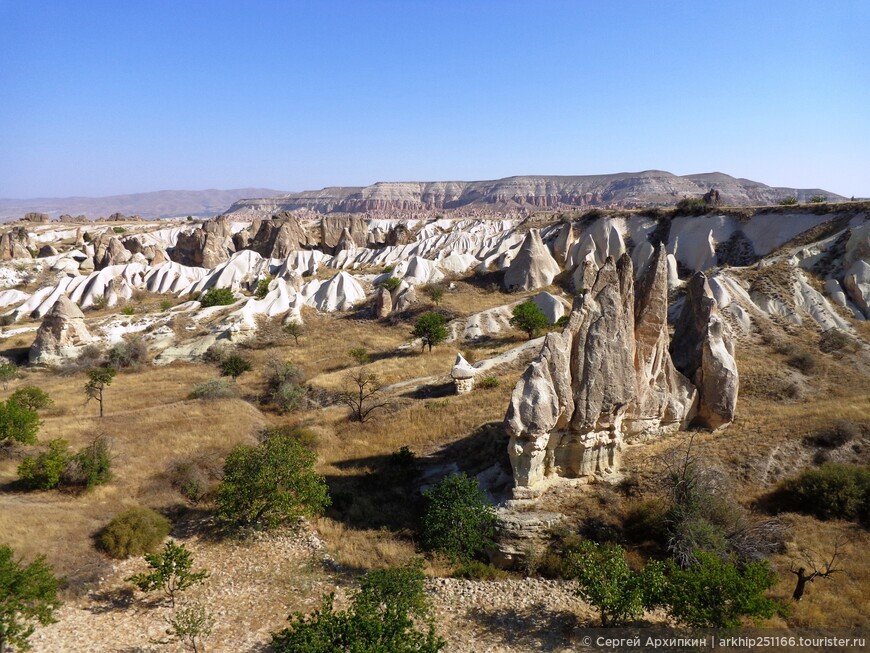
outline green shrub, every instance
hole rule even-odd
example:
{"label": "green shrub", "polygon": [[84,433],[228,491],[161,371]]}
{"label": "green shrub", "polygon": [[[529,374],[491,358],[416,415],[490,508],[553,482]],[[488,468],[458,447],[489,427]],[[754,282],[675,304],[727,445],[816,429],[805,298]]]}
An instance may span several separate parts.
{"label": "green shrub", "polygon": [[697,552],[697,564],[681,570],[672,560],[667,563],[667,580],[664,591],[664,599],[669,616],[685,626],[701,628],[731,628],[741,625],[741,617],[769,618],[784,608],[776,601],[762,595],[776,583],[777,577],[767,562],[751,562],[739,565],[707,553]]}
{"label": "green shrub", "polygon": [[385,266],[383,269],[383,273],[387,274],[392,272],[394,271],[396,266],[393,264],[392,264]]}
{"label": "green shrub", "polygon": [[438,313],[428,312],[421,315],[417,321],[411,335],[416,338],[419,338],[422,342],[422,350],[426,350],[427,345],[430,352],[433,346],[437,345],[447,339],[448,333],[444,316]]}
{"label": "green shrub", "polygon": [[72,455],[69,449],[69,443],[63,439],[55,439],[50,441],[48,450],[36,456],[27,456],[18,467],[18,474],[22,485],[28,489],[53,489],[59,485],[64,471]]}
{"label": "green shrub", "polygon": [[420,540],[425,549],[447,555],[453,561],[465,562],[481,557],[492,543],[496,520],[495,510],[480,487],[477,479],[461,473],[448,475],[423,494],[426,500],[426,506],[421,525]]}
{"label": "green shrub", "polygon": [[39,415],[33,410],[29,410],[21,406],[14,400],[0,402],[0,444],[15,441],[26,444],[35,444],[40,426]]}
{"label": "green shrub", "polygon": [[200,301],[203,307],[222,306],[230,305],[236,302],[236,298],[233,292],[230,288],[222,288],[212,287],[203,295]]}
{"label": "green shrub", "polygon": [[827,200],[827,196],[819,195],[813,195],[813,196],[809,198],[808,203],[812,203],[816,204],[821,203],[825,203]]}
{"label": "green shrub", "polygon": [[214,400],[218,399],[233,398],[238,396],[238,389],[235,384],[222,378],[215,378],[193,386],[188,396],[191,399]]}
{"label": "green shrub", "polygon": [[171,540],[166,542],[162,551],[144,555],[145,560],[151,568],[151,572],[136,574],[125,579],[127,582],[131,582],[144,592],[159,590],[163,591],[170,600],[171,606],[175,606],[176,595],[205,580],[210,575],[206,570],[193,571],[193,557],[184,544],[179,545]]}
{"label": "green shrub", "polygon": [[126,316],[131,316],[135,314],[136,310],[137,309],[133,306],[125,306],[121,309],[120,313]]}
{"label": "green shrub", "polygon": [[287,431],[276,431],[268,434],[265,440],[257,447],[239,445],[227,457],[224,467],[224,478],[217,490],[216,505],[218,519],[226,528],[271,528],[300,517],[319,515],[330,504],[325,479],[314,471],[316,454],[304,446],[300,440]]}
{"label": "green shrub", "polygon": [[665,541],[667,536],[667,528],[668,506],[662,501],[658,499],[649,499],[633,504],[629,508],[623,522],[624,531],[627,538],[632,542],[641,543],[648,541],[661,542]]}
{"label": "green shrub", "polygon": [[369,363],[371,359],[368,350],[364,347],[361,346],[352,348],[347,352],[349,357],[354,360],[356,364],[361,366]]}
{"label": "green shrub", "polygon": [[642,616],[644,609],[651,609],[660,604],[665,585],[663,565],[652,561],[640,572],[633,571],[628,565],[622,547],[612,544],[600,545],[586,539],[569,557],[569,564],[578,583],[577,593],[599,611],[602,626],[607,627],[619,625]]}
{"label": "green shrub", "polygon": [[261,300],[265,298],[269,291],[269,285],[273,279],[270,275],[258,281],[257,285],[255,290],[254,295],[256,299]]}
{"label": "green shrub", "polygon": [[167,519],[152,509],[141,507],[136,507],[123,512],[114,517],[98,536],[98,543],[101,549],[113,558],[121,559],[154,551],[163,541],[169,533],[171,524]]}
{"label": "green shrub", "polygon": [[112,231],[117,234],[122,234],[126,232],[126,228],[119,226],[114,226],[113,228],[112,226]]}
{"label": "green shrub", "polygon": [[334,609],[334,594],[325,596],[320,607],[307,615],[297,612],[290,616],[288,627],[272,634],[271,647],[277,653],[334,653],[343,651],[365,653],[439,653],[446,643],[437,636],[431,622],[424,632],[418,628],[428,621],[428,604],[423,584],[424,578],[421,561],[414,561],[405,566],[370,572],[361,578],[359,590],[351,594],[350,606],[342,612]]}
{"label": "green shrub", "polygon": [[798,204],[797,198],[793,196],[788,197],[784,198],[779,202],[780,205],[785,206],[790,206]]}
{"label": "green shrub", "polygon": [[555,326],[563,329],[567,326],[571,315],[563,315],[556,321]]}
{"label": "green shrub", "polygon": [[89,489],[107,483],[111,478],[111,452],[108,439],[102,436],[94,439],[92,443],[75,454],[69,461],[63,472],[61,484],[65,486],[78,487]]}
{"label": "green shrub", "polygon": [[8,383],[12,380],[18,377],[18,367],[13,363],[4,359],[0,359],[0,384],[2,384],[4,389],[8,388]]}
{"label": "green shrub", "polygon": [[473,560],[462,563],[456,568],[452,574],[452,578],[459,578],[463,579],[491,581],[504,579],[508,576],[507,572],[492,565],[478,560]]}
{"label": "green shrub", "polygon": [[480,388],[487,389],[494,389],[502,385],[499,379],[493,376],[487,376],[482,379],[478,385]]}
{"label": "green shrub", "polygon": [[438,285],[429,285],[425,290],[426,294],[435,305],[439,305],[443,298],[445,290],[442,286]]}
{"label": "green shrub", "polygon": [[708,212],[709,208],[708,206],[702,198],[684,198],[678,202],[676,206],[675,215],[680,215],[691,216],[702,215]]}
{"label": "green shrub", "polygon": [[775,494],[776,502],[785,509],[810,514],[824,520],[828,519],[867,520],[870,516],[870,468],[863,466],[831,463],[827,463],[816,469],[807,470],[795,478],[784,480]]}
{"label": "green shrub", "polygon": [[116,369],[137,369],[148,362],[148,349],[145,340],[141,336],[133,335],[124,340],[114,344],[107,352],[108,361],[110,366]]}
{"label": "green shrub", "polygon": [[305,405],[305,401],[306,391],[304,387],[293,383],[286,382],[280,384],[271,391],[270,396],[270,400],[278,409],[280,413],[294,412],[302,409]]}
{"label": "green shrub", "polygon": [[9,398],[9,401],[13,401],[23,408],[30,411],[37,411],[51,407],[54,403],[48,394],[38,387],[31,385],[27,385],[15,390]]}
{"label": "green shrub", "polygon": [[383,288],[391,292],[396,289],[401,285],[402,281],[400,278],[391,276],[382,281],[380,285]]}
{"label": "green shrub", "polygon": [[830,427],[822,430],[811,436],[805,437],[805,444],[826,449],[834,449],[839,448],[861,436],[862,430],[858,424],[847,420],[839,420]]}
{"label": "green shrub", "polygon": [[160,307],[161,311],[165,312],[170,310],[174,306],[174,302],[169,299],[163,299],[160,303]]}
{"label": "green shrub", "polygon": [[238,377],[252,369],[252,364],[250,360],[238,354],[230,354],[221,361],[219,365],[220,374],[223,376],[230,376],[235,382]]}

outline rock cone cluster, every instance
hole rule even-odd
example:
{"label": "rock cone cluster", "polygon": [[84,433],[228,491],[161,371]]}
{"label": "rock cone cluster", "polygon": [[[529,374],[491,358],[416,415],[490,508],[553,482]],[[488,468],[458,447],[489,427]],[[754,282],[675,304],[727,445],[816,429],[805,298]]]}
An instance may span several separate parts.
{"label": "rock cone cluster", "polygon": [[[736,366],[722,355],[724,325],[714,311],[704,309],[709,303],[687,300],[685,310],[699,329],[677,334],[700,353],[698,364],[701,375],[687,366],[699,383],[700,393],[671,358],[667,326],[668,286],[667,258],[663,247],[659,247],[635,291],[632,260],[625,254],[616,261],[608,256],[587,291],[577,297],[565,331],[548,333],[541,351],[517,383],[504,421],[510,438],[509,451],[517,487],[533,488],[550,476],[577,477],[612,474],[618,469],[621,446],[626,438],[684,428],[695,417],[700,403],[702,421],[714,428],[730,421],[736,399]],[[684,346],[675,341],[675,350]]]}
{"label": "rock cone cluster", "polygon": [[43,319],[29,353],[29,359],[32,364],[53,364],[60,363],[65,359],[77,357],[82,348],[95,340],[86,328],[84,315],[78,306],[65,295],[61,295],[52,308]]}

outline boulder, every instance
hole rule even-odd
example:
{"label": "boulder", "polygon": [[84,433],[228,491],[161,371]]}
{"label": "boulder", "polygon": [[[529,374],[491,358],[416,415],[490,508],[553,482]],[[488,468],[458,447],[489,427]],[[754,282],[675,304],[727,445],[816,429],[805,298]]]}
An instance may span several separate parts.
{"label": "boulder", "polygon": [[387,288],[380,287],[376,295],[376,312],[378,318],[385,318],[389,316],[392,311],[393,305],[391,293]]}
{"label": "boulder", "polygon": [[460,353],[458,353],[453,367],[451,371],[451,377],[454,382],[456,393],[458,395],[467,393],[473,390],[477,370],[472,366],[468,362]]}
{"label": "boulder", "polygon": [[526,236],[517,254],[512,261],[504,276],[504,288],[509,291],[525,291],[532,290],[550,285],[555,277],[560,271],[558,264],[542,241],[539,230],[531,229]]}
{"label": "boulder", "polygon": [[47,223],[50,221],[50,217],[46,213],[33,212],[29,212],[24,215],[23,221],[34,223]]}
{"label": "boulder", "polygon": [[334,253],[345,252],[353,253],[357,248],[349,229],[345,227],[339,240],[334,249]]}
{"label": "boulder", "polygon": [[534,491],[549,477],[583,478],[591,475],[610,476],[618,472],[622,445],[626,439],[675,429],[687,423],[694,406],[694,387],[673,368],[667,346],[667,263],[662,249],[639,285],[639,293],[635,296],[632,260],[624,253],[617,263],[609,256],[586,293],[576,297],[567,325],[561,333],[549,332],[537,357],[532,361],[513,390],[505,421],[517,497],[526,491]]}
{"label": "boulder", "polygon": [[385,237],[385,244],[389,246],[397,246],[409,244],[414,242],[414,233],[404,224],[397,224],[391,228]]}
{"label": "boulder", "polygon": [[693,381],[699,392],[697,422],[707,428],[716,429],[729,425],[734,417],[739,387],[739,379],[730,329],[719,313],[717,304],[704,272],[697,272],[689,281],[683,307],[676,323],[670,350],[674,364],[679,371]]}
{"label": "boulder", "polygon": [[861,311],[866,318],[870,318],[870,264],[863,260],[859,259],[846,272],[843,282],[843,287],[848,294],[849,298]]}
{"label": "boulder", "polygon": [[29,250],[30,238],[25,228],[21,227],[15,227],[4,233],[0,238],[0,260],[7,260],[23,258],[32,258]]}
{"label": "boulder", "polygon": [[356,216],[325,216],[321,219],[320,230],[320,245],[323,251],[333,255],[345,229],[347,229],[356,247],[366,247],[368,233],[366,224],[363,218]]}
{"label": "boulder", "polygon": [[56,248],[49,244],[44,244],[39,250],[37,254],[37,258],[46,258],[56,256],[59,254]]}
{"label": "boulder", "polygon": [[304,249],[309,243],[308,236],[297,218],[288,213],[275,215],[271,220],[265,220],[261,222],[257,231],[248,246],[265,258],[287,258],[292,252]]}
{"label": "boulder", "polygon": [[94,260],[95,269],[100,270],[110,266],[118,265],[122,265],[131,259],[132,255],[131,251],[126,248],[119,238],[103,233],[95,239],[94,244],[95,249]]}
{"label": "boulder", "polygon": [[211,269],[227,261],[231,253],[236,251],[232,240],[231,224],[228,219],[222,217],[204,222],[200,228],[179,233],[175,245],[168,253],[171,260],[189,266],[197,266]]}
{"label": "boulder", "polygon": [[29,359],[32,364],[56,364],[77,356],[83,347],[94,341],[85,324],[84,316],[80,308],[65,295],[61,295],[49,312],[44,317],[29,352]]}

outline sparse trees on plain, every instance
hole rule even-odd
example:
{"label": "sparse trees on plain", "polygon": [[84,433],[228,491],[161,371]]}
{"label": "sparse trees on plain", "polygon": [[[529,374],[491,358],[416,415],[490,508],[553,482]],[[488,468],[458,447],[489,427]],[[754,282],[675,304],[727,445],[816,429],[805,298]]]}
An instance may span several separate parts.
{"label": "sparse trees on plain", "polygon": [[117,372],[113,367],[101,367],[96,369],[88,370],[87,375],[89,380],[84,389],[88,402],[95,399],[99,404],[99,416],[103,418],[104,412],[104,391],[112,382]]}
{"label": "sparse trees on plain", "polygon": [[57,595],[60,583],[47,563],[44,556],[40,556],[26,566],[21,559],[16,560],[12,548],[6,545],[0,545],[0,653],[5,653],[10,645],[15,646],[17,651],[29,649],[28,640],[35,630],[37,625],[47,625],[56,621],[54,614],[61,604]]}
{"label": "sparse trees on plain", "polygon": [[447,339],[448,333],[444,316],[438,313],[432,312],[427,312],[419,317],[412,332],[412,336],[421,339],[422,343],[422,351],[425,351],[427,346],[431,353],[432,348]]}

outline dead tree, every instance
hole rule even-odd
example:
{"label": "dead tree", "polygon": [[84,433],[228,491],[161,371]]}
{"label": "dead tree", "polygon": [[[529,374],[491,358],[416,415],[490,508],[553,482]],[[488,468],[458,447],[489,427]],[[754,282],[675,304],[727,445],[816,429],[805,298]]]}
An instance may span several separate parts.
{"label": "dead tree", "polygon": [[386,407],[390,403],[382,398],[380,381],[376,375],[367,371],[363,366],[345,374],[345,389],[341,394],[341,399],[351,410],[351,419],[363,423],[367,421],[375,410]]}
{"label": "dead tree", "polygon": [[801,549],[801,558],[811,570],[808,574],[807,566],[801,566],[796,570],[793,563],[790,568],[790,572],[796,575],[796,586],[792,597],[794,601],[800,601],[805,591],[807,583],[812,582],[817,578],[829,578],[837,573],[844,573],[842,569],[835,568],[836,562],[841,553],[842,540],[837,540],[834,545],[834,550],[829,560],[823,558],[823,565],[818,565],[817,560],[821,557],[811,550]]}

